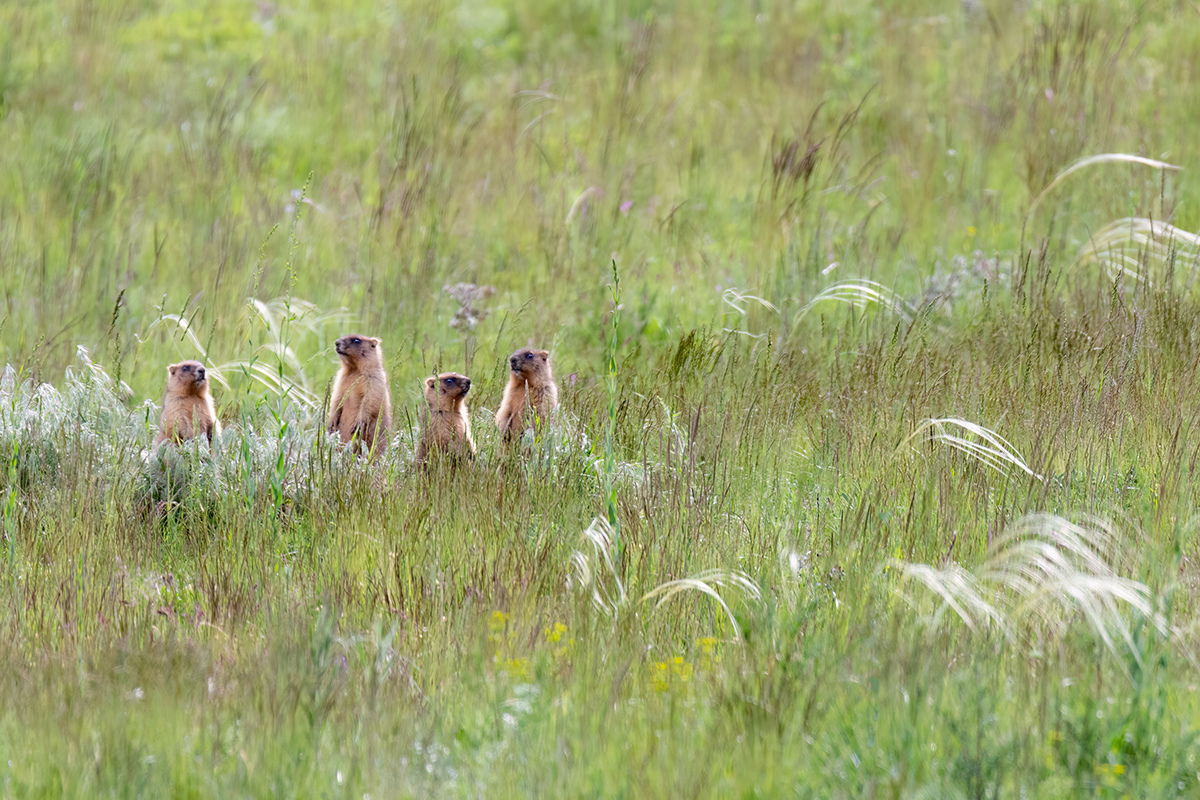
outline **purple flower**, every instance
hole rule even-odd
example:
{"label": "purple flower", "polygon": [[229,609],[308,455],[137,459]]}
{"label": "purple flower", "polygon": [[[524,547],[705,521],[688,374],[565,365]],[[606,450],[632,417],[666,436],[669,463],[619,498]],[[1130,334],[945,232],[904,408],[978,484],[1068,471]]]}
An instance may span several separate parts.
{"label": "purple flower", "polygon": [[627,214],[633,205],[633,200],[628,200],[620,204],[619,209],[622,214]]}

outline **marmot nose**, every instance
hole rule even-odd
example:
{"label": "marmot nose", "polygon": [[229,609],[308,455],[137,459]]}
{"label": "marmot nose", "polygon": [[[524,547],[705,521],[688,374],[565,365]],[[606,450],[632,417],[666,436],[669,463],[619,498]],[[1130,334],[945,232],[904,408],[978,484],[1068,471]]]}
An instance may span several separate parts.
{"label": "marmot nose", "polygon": [[510,358],[510,363],[511,369],[515,370],[518,369],[519,364],[519,360],[515,357]]}
{"label": "marmot nose", "polygon": [[202,367],[197,370],[198,379],[202,380],[205,379],[206,374],[206,370]]}
{"label": "marmot nose", "polygon": [[469,390],[471,386],[471,381],[468,377],[467,379],[462,379],[461,383],[463,384],[465,390]]}

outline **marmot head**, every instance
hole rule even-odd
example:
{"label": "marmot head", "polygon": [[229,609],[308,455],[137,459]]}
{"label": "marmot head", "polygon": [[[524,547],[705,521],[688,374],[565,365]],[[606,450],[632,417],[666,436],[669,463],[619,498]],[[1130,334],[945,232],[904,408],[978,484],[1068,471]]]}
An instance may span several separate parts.
{"label": "marmot head", "polygon": [[471,379],[458,373],[449,372],[433,377],[427,378],[425,382],[425,396],[431,407],[436,408],[452,407],[470,391]]}
{"label": "marmot head", "polygon": [[202,394],[208,389],[208,383],[206,369],[202,362],[190,360],[170,365],[168,369],[168,391],[178,394]]}
{"label": "marmot head", "polygon": [[364,361],[377,361],[382,362],[380,339],[356,334],[348,334],[335,341],[335,350],[344,363],[353,364]]}
{"label": "marmot head", "polygon": [[549,373],[549,363],[550,351],[526,348],[514,352],[510,357],[509,362],[510,368],[513,374],[526,379],[533,375]]}

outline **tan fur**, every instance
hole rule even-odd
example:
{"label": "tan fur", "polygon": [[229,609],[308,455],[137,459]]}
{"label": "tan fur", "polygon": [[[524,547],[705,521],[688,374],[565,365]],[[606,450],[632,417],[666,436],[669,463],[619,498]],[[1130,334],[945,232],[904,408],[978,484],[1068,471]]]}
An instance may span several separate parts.
{"label": "tan fur", "polygon": [[342,363],[333,385],[328,426],[328,431],[338,433],[342,444],[356,442],[358,447],[377,454],[386,449],[392,420],[389,383],[384,364],[380,339],[352,334],[337,339],[335,347]]}
{"label": "tan fur", "polygon": [[551,420],[551,416],[558,403],[558,390],[553,378],[549,350],[521,349],[512,354],[509,360],[511,373],[509,382],[504,391],[502,401],[495,419],[497,426],[506,440],[521,436],[526,429],[536,424],[543,425]]}
{"label": "tan fur", "polygon": [[168,366],[167,386],[158,434],[155,440],[155,446],[167,441],[180,442],[202,435],[211,443],[214,436],[220,434],[220,423],[216,416],[214,404],[209,392],[209,384],[205,367],[199,361],[186,361]]}
{"label": "tan fur", "polygon": [[424,463],[432,451],[439,450],[460,457],[473,458],[477,450],[471,434],[469,415],[465,398],[472,384],[469,378],[457,373],[443,373],[425,380],[425,396],[429,412],[424,415],[422,435],[416,454],[417,463]]}

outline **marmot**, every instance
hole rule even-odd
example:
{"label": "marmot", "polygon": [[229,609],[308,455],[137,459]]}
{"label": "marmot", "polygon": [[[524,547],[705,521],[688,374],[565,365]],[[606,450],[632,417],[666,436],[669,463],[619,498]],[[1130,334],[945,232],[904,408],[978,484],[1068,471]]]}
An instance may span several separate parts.
{"label": "marmot", "polygon": [[205,435],[211,445],[214,435],[219,436],[221,429],[209,391],[206,369],[202,363],[188,360],[168,366],[167,386],[159,429],[154,445],[158,445],[166,441],[181,442],[199,435]]}
{"label": "marmot", "polygon": [[471,434],[468,410],[465,398],[470,389],[471,379],[463,375],[451,372],[426,379],[424,392],[428,409],[416,455],[417,463],[424,463],[432,450],[442,450],[459,457],[473,458],[477,450]]}
{"label": "marmot", "polygon": [[512,354],[509,361],[511,371],[510,380],[504,391],[502,401],[495,419],[497,425],[506,440],[511,440],[513,436],[521,436],[529,426],[545,424],[558,403],[558,389],[554,382],[549,359],[550,354],[547,350],[521,349]]}
{"label": "marmot", "polygon": [[341,360],[342,365],[334,381],[327,430],[338,433],[342,443],[357,442],[370,453],[380,452],[386,448],[392,419],[389,384],[383,361],[380,339],[357,335],[346,335],[336,340],[335,349]]}

